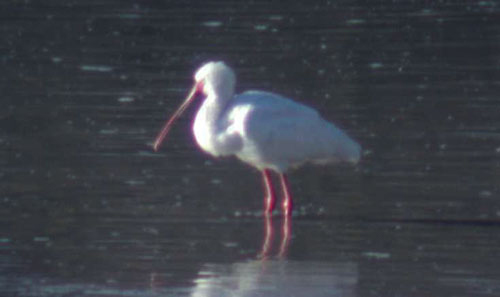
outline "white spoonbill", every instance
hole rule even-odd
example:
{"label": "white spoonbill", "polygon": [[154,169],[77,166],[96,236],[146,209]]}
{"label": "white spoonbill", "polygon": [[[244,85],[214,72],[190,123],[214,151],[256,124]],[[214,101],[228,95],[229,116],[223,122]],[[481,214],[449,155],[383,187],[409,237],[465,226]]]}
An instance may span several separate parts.
{"label": "white spoonbill", "polygon": [[249,91],[235,95],[235,74],[224,62],[208,62],[196,71],[194,77],[195,83],[189,95],[160,132],[154,143],[154,151],[158,150],[160,145],[169,131],[173,123],[200,93],[206,96],[196,115],[193,127],[194,135],[198,144],[203,150],[216,157],[234,155],[241,160],[259,169],[262,173],[265,189],[265,211],[267,215],[274,210],[276,197],[271,178],[271,171],[276,172],[279,176],[283,192],[283,211],[286,216],[291,214],[293,206],[289,183],[285,172],[306,162],[322,164],[344,162],[356,163],[360,157],[361,147],[344,132],[321,117],[316,111],[311,108],[273,93],[261,91]]}

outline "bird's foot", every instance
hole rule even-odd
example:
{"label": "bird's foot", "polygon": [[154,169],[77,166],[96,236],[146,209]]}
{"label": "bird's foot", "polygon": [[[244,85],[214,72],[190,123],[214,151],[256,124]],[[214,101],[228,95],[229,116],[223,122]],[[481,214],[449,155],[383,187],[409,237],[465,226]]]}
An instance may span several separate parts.
{"label": "bird's foot", "polygon": [[265,200],[266,208],[265,206],[265,211],[266,215],[272,214],[275,208],[276,200],[274,196],[275,195],[271,195],[265,198]]}
{"label": "bird's foot", "polygon": [[284,200],[283,205],[283,212],[285,216],[291,216],[293,209],[293,204],[292,199],[288,198]]}

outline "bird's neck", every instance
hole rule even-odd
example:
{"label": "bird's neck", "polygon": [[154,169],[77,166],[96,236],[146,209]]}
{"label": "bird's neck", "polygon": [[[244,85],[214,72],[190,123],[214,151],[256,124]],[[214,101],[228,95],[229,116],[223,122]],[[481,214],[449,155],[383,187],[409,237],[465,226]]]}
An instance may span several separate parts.
{"label": "bird's neck", "polygon": [[196,115],[193,127],[193,132],[198,143],[204,150],[215,154],[215,149],[217,146],[217,141],[220,130],[220,120],[226,108],[228,102],[231,98],[224,98],[209,94],[204,101]]}
{"label": "bird's neck", "polygon": [[218,121],[221,117],[221,116],[225,109],[230,98],[223,97],[218,95],[209,94],[204,101],[198,113],[202,113],[205,123],[210,126],[216,126]]}

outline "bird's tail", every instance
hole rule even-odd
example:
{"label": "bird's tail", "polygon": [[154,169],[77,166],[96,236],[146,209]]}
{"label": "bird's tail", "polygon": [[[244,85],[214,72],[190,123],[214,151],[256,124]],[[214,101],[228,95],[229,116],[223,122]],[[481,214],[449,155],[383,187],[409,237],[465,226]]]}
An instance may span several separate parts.
{"label": "bird's tail", "polygon": [[360,161],[362,149],[359,143],[358,143],[341,130],[333,125],[329,127],[334,137],[331,144],[331,149],[333,149],[336,159],[341,162],[346,162],[355,164]]}

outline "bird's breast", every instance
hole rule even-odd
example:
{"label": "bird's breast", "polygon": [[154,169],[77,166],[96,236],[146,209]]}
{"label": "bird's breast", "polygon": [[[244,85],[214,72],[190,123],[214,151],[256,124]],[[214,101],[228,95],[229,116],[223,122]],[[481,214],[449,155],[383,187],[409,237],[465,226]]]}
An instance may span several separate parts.
{"label": "bird's breast", "polygon": [[206,114],[200,109],[195,118],[193,125],[193,132],[196,141],[200,148],[209,153],[215,156],[213,141],[215,131],[212,126],[213,126],[210,120],[211,119],[207,119]]}

